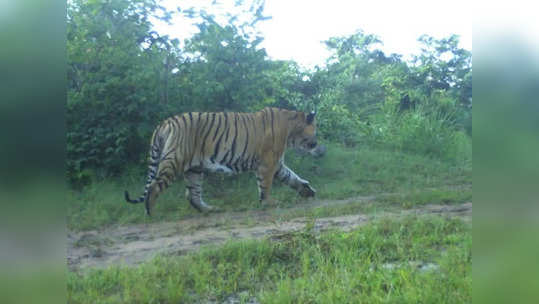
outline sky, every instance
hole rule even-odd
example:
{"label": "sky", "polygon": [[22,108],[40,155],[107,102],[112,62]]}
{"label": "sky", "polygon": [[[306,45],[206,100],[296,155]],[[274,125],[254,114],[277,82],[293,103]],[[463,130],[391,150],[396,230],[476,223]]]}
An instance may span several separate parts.
{"label": "sky", "polygon": [[[450,1],[425,1],[421,0],[393,1],[321,0],[266,0],[264,14],[273,18],[262,22],[257,27],[264,39],[262,45],[271,59],[293,60],[306,68],[312,68],[316,65],[323,65],[330,54],[322,42],[332,37],[350,35],[361,29],[366,33],[377,35],[383,42],[382,50],[388,54],[395,53],[403,55],[405,59],[410,59],[412,54],[419,54],[420,44],[416,41],[423,33],[439,38],[455,34],[460,35],[460,47],[472,50],[472,10],[469,1],[456,0]],[[164,0],[162,4],[173,11],[178,6],[185,8],[191,6],[206,7],[209,12],[218,7],[223,10],[234,11],[234,0],[221,0],[217,6],[210,6],[212,1],[202,0]],[[157,24],[156,28],[159,32],[182,40],[196,32],[195,28],[176,18],[173,25]]]}

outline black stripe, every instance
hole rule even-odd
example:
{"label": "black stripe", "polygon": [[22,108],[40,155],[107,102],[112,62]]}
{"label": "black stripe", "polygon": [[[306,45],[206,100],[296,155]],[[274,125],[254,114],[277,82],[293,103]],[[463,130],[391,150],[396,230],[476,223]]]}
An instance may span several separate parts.
{"label": "black stripe", "polygon": [[211,131],[213,125],[215,120],[215,113],[212,113],[212,119],[208,130],[205,136],[204,137],[202,144],[201,151],[202,156],[204,154],[204,150],[207,139],[208,136]]}
{"label": "black stripe", "polygon": [[[183,147],[184,153],[184,157],[186,157],[186,155],[189,155],[188,159],[189,159],[187,170],[188,169],[192,167],[192,162],[194,158],[194,154],[192,152],[192,148],[188,150],[189,145],[184,145]],[[184,135],[187,139],[193,137],[192,131],[194,127],[196,133],[196,127],[198,127],[193,124],[193,115],[191,111],[187,114],[189,115],[190,123],[188,136]],[[196,145],[198,137],[194,135],[193,146],[194,147],[196,147]],[[186,168],[184,166],[183,170],[185,171]]]}
{"label": "black stripe", "polygon": [[178,143],[180,143],[180,137],[181,139],[181,145],[176,148],[178,149],[182,149],[180,152],[184,154],[184,158],[182,162],[182,167],[184,167],[186,162],[190,159],[185,158],[186,152],[186,150],[189,146],[188,141],[190,137],[191,131],[193,127],[192,118],[192,113],[190,112],[188,113],[189,117],[189,123],[188,125],[185,116],[185,114],[182,115],[182,118],[186,126],[186,130],[182,133],[179,134]]}
{"label": "black stripe", "polygon": [[171,153],[176,152],[174,151],[176,150],[172,149],[168,151],[164,156],[160,157],[162,159],[158,162],[160,162],[164,160],[168,159],[168,157],[170,154]]}
{"label": "black stripe", "polygon": [[[196,134],[197,139],[200,135],[201,136],[205,129],[208,123],[208,119],[204,119],[204,125],[203,123],[202,127],[198,128]],[[200,117],[205,114],[208,115],[207,113],[203,113],[199,114],[199,119],[200,121]],[[198,122],[197,125],[198,127]]]}
{"label": "black stripe", "polygon": [[248,115],[248,118],[251,123],[251,125],[253,128],[253,132],[254,132],[253,137],[255,140],[257,135],[256,128],[257,130],[256,126],[256,123],[254,119],[253,115]]}
{"label": "black stripe", "polygon": [[235,170],[235,171],[239,171],[238,166],[237,168],[238,163],[242,160],[244,155],[242,154],[241,156],[237,158],[233,165],[233,166]]}
{"label": "black stripe", "polygon": [[245,129],[246,133],[245,146],[241,156],[238,160],[240,159],[243,160],[248,146],[249,138],[249,133],[247,125],[243,116],[242,119]]}
{"label": "black stripe", "polygon": [[215,141],[216,138],[220,128],[221,122],[221,116],[219,112],[218,116],[219,114],[219,118],[217,127],[213,138],[212,141]]}
{"label": "black stripe", "polygon": [[234,125],[235,133],[234,138],[232,143],[231,152],[231,159],[228,161],[232,161],[235,156],[236,141],[238,133],[237,122],[237,113],[234,113]]}
{"label": "black stripe", "polygon": [[229,130],[230,128],[228,126],[228,117],[227,113],[224,113],[225,121],[225,125],[224,127],[226,130],[225,143],[228,142]]}
{"label": "black stripe", "polygon": [[[177,144],[181,146],[185,146],[184,140],[186,140],[186,136],[181,136],[181,134],[179,134],[177,140]],[[185,116],[186,115],[182,115],[181,117],[184,124],[184,135],[186,131],[187,133],[187,122]],[[181,139],[181,143],[180,141]],[[184,161],[185,163],[185,160]]]}
{"label": "black stripe", "polygon": [[[222,164],[224,164],[226,160],[226,159],[228,156],[230,152],[230,150],[228,150],[223,157],[219,163]],[[228,162],[227,165],[228,167]]]}
{"label": "black stripe", "polygon": [[184,121],[184,126],[187,127],[187,123],[185,117],[185,115],[183,115],[181,116],[183,123]]}
{"label": "black stripe", "polygon": [[272,141],[274,141],[274,115],[273,108],[270,108],[271,116],[271,123],[272,137]]}
{"label": "black stripe", "polygon": [[191,154],[191,158],[189,162],[189,166],[191,169],[192,165],[192,162],[195,156],[195,151],[193,150],[197,148],[195,147],[198,147],[199,136],[199,132],[203,131],[201,130],[200,121],[202,114],[197,112],[196,114],[198,114],[196,125],[193,125],[191,126],[195,128],[194,134],[191,134],[191,136],[194,136],[193,149],[192,147]]}
{"label": "black stripe", "polygon": [[173,170],[174,175],[177,171],[177,167],[175,162],[174,161],[174,160],[170,162],[170,164],[172,167],[174,171]]}
{"label": "black stripe", "polygon": [[174,122],[176,122],[178,128],[181,128],[181,125],[177,117],[178,116],[173,116],[172,118]]}
{"label": "black stripe", "polygon": [[262,117],[263,130],[263,134],[265,134],[266,126],[265,118],[266,116],[264,111]]}
{"label": "black stripe", "polygon": [[222,132],[217,142],[214,152],[215,153],[211,156],[210,160],[213,164],[215,161],[215,159],[219,151],[220,143],[222,139],[224,134]]}

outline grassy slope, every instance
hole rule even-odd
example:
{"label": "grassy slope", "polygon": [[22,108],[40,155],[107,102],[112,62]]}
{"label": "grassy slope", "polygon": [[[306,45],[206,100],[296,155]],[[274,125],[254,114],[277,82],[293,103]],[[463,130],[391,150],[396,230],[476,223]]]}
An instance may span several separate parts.
{"label": "grassy slope", "polygon": [[[458,202],[471,198],[471,190],[453,187],[471,184],[471,167],[468,162],[462,162],[458,165],[444,162],[423,156],[366,147],[348,148],[332,145],[328,149],[327,156],[321,159],[314,159],[308,156],[302,157],[290,152],[287,156],[287,164],[301,176],[309,180],[317,190],[317,199],[342,199],[357,195],[374,195],[382,193],[400,193],[386,198],[387,205],[396,204],[410,207],[416,204],[439,202]],[[146,173],[139,170],[134,171],[119,180],[109,180],[95,183],[80,192],[70,191],[67,197],[69,201],[67,223],[69,229],[82,230],[99,228],[107,225],[174,220],[191,216],[197,213],[185,200],[182,180],[175,183],[159,198],[151,219],[145,216],[143,206],[127,204],[123,199],[123,190],[127,188],[133,196],[141,194]],[[252,173],[246,173],[238,176],[206,175],[204,189],[204,197],[207,202],[226,210],[241,210],[265,208],[258,203],[256,182]],[[302,200],[294,191],[276,182],[272,191],[273,197],[280,201],[281,207],[289,207]]]}
{"label": "grassy slope", "polygon": [[[195,254],[179,257],[160,257],[136,267],[114,267],[103,270],[93,270],[84,274],[68,273],[68,303],[187,303],[213,301],[221,301],[231,296],[242,301],[255,298],[262,303],[458,303],[471,302],[471,227],[457,219],[451,220],[434,217],[410,217],[396,221],[382,220],[348,233],[334,231],[317,236],[308,231],[289,235],[279,242],[261,241],[230,242],[222,248],[207,248]],[[422,269],[417,266],[418,262],[436,265],[434,269]]]}

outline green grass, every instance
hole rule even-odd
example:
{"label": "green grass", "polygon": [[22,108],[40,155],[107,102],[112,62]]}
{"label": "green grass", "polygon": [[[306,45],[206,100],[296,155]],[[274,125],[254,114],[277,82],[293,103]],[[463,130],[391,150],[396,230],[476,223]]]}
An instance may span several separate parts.
{"label": "green grass", "polygon": [[428,204],[458,204],[472,201],[472,187],[468,188],[443,190],[439,189],[421,191],[417,191],[410,193],[400,193],[383,196],[377,199],[377,204],[407,209],[408,208],[416,207]]}
{"label": "green grass", "polygon": [[[337,145],[328,145],[327,155],[319,160],[308,156],[298,156],[291,151],[286,156],[288,166],[305,179],[309,180],[317,192],[317,199],[343,199],[359,195],[375,195],[385,193],[402,193],[395,198],[393,203],[409,204],[435,202],[439,199],[435,196],[458,196],[459,190],[451,190],[453,186],[471,185],[471,161],[464,161],[460,163],[446,162],[419,155],[368,147],[345,148]],[[151,218],[145,217],[143,204],[133,205],[125,203],[123,197],[124,188],[129,190],[132,196],[138,196],[142,191],[146,173],[141,169],[134,169],[121,178],[99,181],[87,186],[81,191],[69,191],[67,224],[69,229],[78,230],[94,229],[111,225],[120,224],[178,220],[186,217],[203,216],[191,207],[185,199],[183,181],[177,181],[159,197]],[[209,203],[226,211],[239,211],[266,208],[259,204],[256,183],[253,173],[245,173],[237,176],[228,176],[216,174],[207,174],[204,183],[204,199]],[[294,191],[275,181],[272,196],[279,201],[280,207],[287,208],[303,201]],[[406,201],[406,195],[417,196]],[[421,194],[427,197],[417,199]]]}
{"label": "green grass", "polygon": [[[397,220],[383,219],[350,232],[333,231],[317,235],[308,230],[282,237],[277,243],[270,240],[230,242],[219,248],[205,248],[196,253],[178,257],[160,257],[135,267],[116,266],[100,270],[91,270],[81,273],[68,272],[68,303],[193,303],[211,300],[222,301],[231,297],[243,302],[254,298],[263,303],[471,303],[471,249],[472,241],[470,225],[456,219],[423,216],[406,218]],[[422,268],[422,264],[432,266]]]}
{"label": "green grass", "polygon": [[351,201],[344,204],[330,204],[322,206],[310,208],[300,208],[288,210],[277,209],[272,211],[272,215],[280,220],[288,220],[300,217],[317,218],[328,217],[361,213],[366,214],[373,214],[384,211],[397,211],[429,204],[459,204],[472,201],[472,190],[470,188],[459,190],[434,190],[404,194],[396,194],[382,195],[378,196],[374,199]]}

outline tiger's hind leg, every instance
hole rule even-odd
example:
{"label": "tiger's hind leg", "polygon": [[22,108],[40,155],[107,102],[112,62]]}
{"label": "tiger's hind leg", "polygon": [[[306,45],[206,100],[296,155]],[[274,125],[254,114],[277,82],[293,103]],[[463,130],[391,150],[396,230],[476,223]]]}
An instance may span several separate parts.
{"label": "tiger's hind leg", "polygon": [[159,164],[155,179],[151,183],[149,187],[148,196],[146,203],[146,211],[147,215],[150,215],[153,208],[159,195],[174,181],[177,175],[178,169],[177,161],[172,157],[161,161]]}
{"label": "tiger's hind leg", "polygon": [[196,209],[201,212],[215,210],[213,206],[206,204],[202,199],[202,186],[203,172],[194,170],[188,170],[184,175],[186,186],[186,197],[190,204]]}

